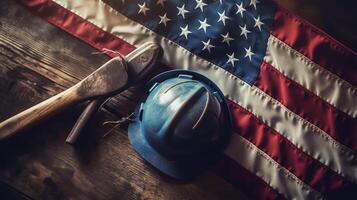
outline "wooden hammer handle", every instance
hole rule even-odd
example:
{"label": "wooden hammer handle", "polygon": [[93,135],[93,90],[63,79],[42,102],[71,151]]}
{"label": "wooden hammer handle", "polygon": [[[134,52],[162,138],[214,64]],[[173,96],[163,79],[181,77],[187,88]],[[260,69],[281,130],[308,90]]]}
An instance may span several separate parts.
{"label": "wooden hammer handle", "polygon": [[75,85],[59,94],[24,111],[0,123],[0,141],[14,135],[20,131],[40,122],[41,121],[61,111],[69,106],[84,100],[101,96],[105,96],[120,90],[126,86],[128,82],[128,75],[126,61],[120,56],[110,60],[84,79]]}
{"label": "wooden hammer handle", "polygon": [[78,96],[76,90],[78,86],[76,85],[44,101],[16,115],[0,123],[0,141],[7,138],[13,136],[21,131],[21,130],[26,129],[39,122],[46,119],[51,116],[61,111],[76,102],[81,100],[80,96]]}

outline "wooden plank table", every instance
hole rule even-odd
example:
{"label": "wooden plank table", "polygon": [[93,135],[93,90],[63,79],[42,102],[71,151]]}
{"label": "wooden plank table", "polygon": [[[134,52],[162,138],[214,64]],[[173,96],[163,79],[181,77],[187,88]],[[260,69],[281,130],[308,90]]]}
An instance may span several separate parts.
{"label": "wooden plank table", "polygon": [[[118,127],[107,137],[101,138],[110,128],[101,124],[105,121],[115,119],[129,115],[133,110],[144,89],[139,85],[113,98],[95,117],[84,133],[78,145],[70,146],[64,142],[67,135],[84,106],[82,105],[71,108],[39,125],[25,132],[19,137],[0,143],[0,187],[5,184],[21,193],[15,198],[54,199],[244,199],[245,197],[240,191],[210,170],[205,172],[194,180],[185,182],[174,180],[164,175],[145,162],[130,146],[127,135],[127,126]],[[108,60],[107,56],[100,54],[93,54],[96,50],[32,14],[25,8],[11,0],[1,0],[0,5],[0,122],[5,119],[71,86],[82,79]],[[323,9],[316,9],[317,4],[323,1],[297,1],[279,0],[284,5],[328,31],[355,49],[357,43],[356,32],[353,27],[357,27],[352,20],[346,20],[342,23],[336,24],[327,23],[323,16],[329,11],[328,3],[323,4]],[[336,13],[328,13],[340,19],[351,19]],[[0,195],[11,194],[7,193],[0,192]]]}

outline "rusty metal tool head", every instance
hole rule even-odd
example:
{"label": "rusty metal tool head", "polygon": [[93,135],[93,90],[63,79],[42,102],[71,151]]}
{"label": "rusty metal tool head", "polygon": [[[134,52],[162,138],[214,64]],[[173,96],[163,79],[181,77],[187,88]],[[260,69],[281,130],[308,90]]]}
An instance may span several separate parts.
{"label": "rusty metal tool head", "polygon": [[[140,46],[126,56],[124,58],[128,67],[128,84],[116,92],[118,93],[124,90],[138,82],[144,78],[154,67],[161,56],[162,52],[160,46],[154,43],[149,42]],[[107,98],[107,96],[103,96],[89,102],[89,103],[84,110],[73,127],[66,140],[67,143],[71,144],[75,143],[83,129],[86,123],[90,120],[91,116],[95,113]]]}

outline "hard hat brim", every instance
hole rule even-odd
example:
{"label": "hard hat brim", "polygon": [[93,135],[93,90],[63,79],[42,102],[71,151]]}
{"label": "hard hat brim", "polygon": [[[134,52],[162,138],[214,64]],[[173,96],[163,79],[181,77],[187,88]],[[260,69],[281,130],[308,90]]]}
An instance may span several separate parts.
{"label": "hard hat brim", "polygon": [[219,155],[217,153],[213,154],[210,151],[209,155],[207,154],[197,155],[190,157],[169,157],[162,154],[155,150],[147,141],[141,129],[140,121],[138,121],[130,124],[128,128],[128,133],[129,139],[132,145],[137,152],[148,162],[156,168],[168,175],[175,178],[184,180],[191,179],[195,176],[199,174],[205,168],[218,158]]}
{"label": "hard hat brim", "polygon": [[217,94],[221,101],[221,106],[226,125],[221,131],[225,134],[221,136],[219,143],[215,147],[208,151],[199,155],[176,157],[171,157],[158,152],[153,146],[149,144],[147,139],[144,134],[142,122],[138,118],[140,108],[138,106],[135,112],[135,120],[129,124],[128,130],[129,140],[134,148],[142,157],[156,168],[168,175],[177,179],[181,179],[185,180],[190,179],[202,172],[209,166],[210,166],[221,157],[223,153],[223,149],[228,143],[230,137],[232,125],[230,112],[227,103],[223,94],[218,87],[210,80],[206,77],[196,72],[185,70],[172,70],[159,74],[148,82],[147,87],[149,89],[158,82],[161,82],[167,79],[177,77],[182,74],[190,76],[194,80],[198,80],[207,85],[211,90]]}

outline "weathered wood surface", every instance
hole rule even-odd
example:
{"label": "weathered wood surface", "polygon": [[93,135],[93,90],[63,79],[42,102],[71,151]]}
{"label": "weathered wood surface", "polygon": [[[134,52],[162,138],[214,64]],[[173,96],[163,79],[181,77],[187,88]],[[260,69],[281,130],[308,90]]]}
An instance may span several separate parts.
{"label": "weathered wood surface", "polygon": [[[236,199],[242,196],[239,191],[209,170],[193,181],[185,182],[176,181],[163,175],[154,169],[136,154],[128,142],[126,127],[117,128],[113,133],[105,138],[99,139],[110,127],[104,127],[100,124],[106,120],[125,116],[132,112],[140,95],[141,87],[127,91],[108,104],[108,110],[115,111],[114,115],[106,110],[102,110],[83,134],[86,138],[82,139],[76,148],[64,143],[67,134],[81,110],[80,106],[68,110],[35,127],[19,137],[0,143],[0,179],[11,186],[35,199],[203,199]],[[0,1],[0,20],[1,24],[0,35],[0,96],[0,120],[3,120],[71,86],[90,73],[109,59],[105,55],[91,54],[96,51],[55,27],[34,16],[22,7],[11,1]]]}
{"label": "weathered wood surface", "polygon": [[[19,191],[34,199],[234,199],[245,198],[238,190],[211,171],[206,172],[192,181],[186,182],[175,181],[157,171],[138,156],[131,147],[127,137],[126,126],[116,128],[112,134],[104,138],[100,137],[111,127],[105,127],[101,125],[105,120],[116,119],[126,116],[132,112],[142,92],[142,86],[137,86],[113,98],[95,117],[84,133],[78,145],[73,147],[64,143],[67,135],[83,107],[82,105],[71,108],[26,132],[22,136],[0,143],[0,180]],[[1,0],[0,5],[0,122],[13,115],[70,87],[91,73],[98,67],[106,62],[110,58],[99,54],[92,54],[95,50],[64,32],[33,15],[24,8],[9,0]],[[356,49],[356,31],[349,20],[337,25],[334,20],[328,21],[324,19],[330,9],[321,10],[316,8],[322,1],[298,1],[278,0],[289,8],[331,33],[354,49]],[[348,19],[342,17],[341,13],[328,13],[330,18]],[[332,4],[324,1],[323,8]]]}
{"label": "weathered wood surface", "polygon": [[31,107],[11,117],[0,123],[0,141],[15,136],[24,131],[56,114],[71,106],[73,106],[86,100],[92,99],[99,96],[102,97],[113,93],[116,91],[123,90],[128,84],[129,76],[128,78],[127,66],[124,59],[121,57],[117,57],[112,59],[100,67],[94,72],[78,83],[54,96],[51,97],[42,102]]}

